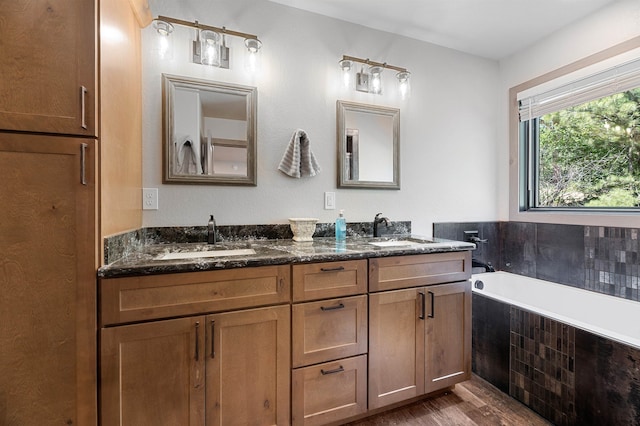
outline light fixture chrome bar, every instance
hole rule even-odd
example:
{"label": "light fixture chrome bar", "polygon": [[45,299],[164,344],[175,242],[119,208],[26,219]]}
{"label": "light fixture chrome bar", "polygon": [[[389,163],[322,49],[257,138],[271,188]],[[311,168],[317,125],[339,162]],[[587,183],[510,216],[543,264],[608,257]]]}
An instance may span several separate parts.
{"label": "light fixture chrome bar", "polygon": [[258,40],[258,36],[251,34],[227,29],[224,27],[218,27],[202,24],[196,21],[192,22],[178,19],[165,16],[159,16],[154,20],[158,20],[184,26],[195,28],[201,30],[208,30],[227,35],[241,37],[247,39],[251,39]]}
{"label": "light fixture chrome bar", "polygon": [[347,55],[343,55],[342,60],[347,60],[364,64],[371,66],[376,66],[394,70],[400,72],[406,72],[409,71],[405,68],[392,65],[369,60],[368,58],[364,59]]}

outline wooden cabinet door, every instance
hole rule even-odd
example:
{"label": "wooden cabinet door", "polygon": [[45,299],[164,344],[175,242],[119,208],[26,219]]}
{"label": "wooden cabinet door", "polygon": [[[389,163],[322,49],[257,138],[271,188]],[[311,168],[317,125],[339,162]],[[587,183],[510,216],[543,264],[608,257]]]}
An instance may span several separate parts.
{"label": "wooden cabinet door", "polygon": [[62,1],[33,0],[2,2],[2,24],[0,28],[0,77],[0,129],[91,136],[96,136],[96,49],[96,2],[92,0],[68,0]]}
{"label": "wooden cabinet door", "polygon": [[[57,424],[92,425],[97,421],[96,361],[95,192],[95,142],[70,138],[0,133],[0,424],[10,426]],[[81,182],[82,150],[85,154],[85,186]],[[12,23],[4,22],[4,9],[19,7],[18,3],[3,4],[3,27]]]}
{"label": "wooden cabinet door", "polygon": [[424,391],[424,321],[420,319],[422,302],[418,296],[418,288],[369,294],[369,409],[374,409],[421,395]]}
{"label": "wooden cabinet door", "polygon": [[192,426],[204,424],[205,375],[204,370],[205,317],[201,316],[101,329],[101,425],[169,426],[176,425]]}
{"label": "wooden cabinet door", "polygon": [[426,393],[449,387],[455,384],[469,379],[471,374],[471,302],[472,298],[470,281],[460,282],[426,287],[426,317],[425,342],[426,346],[425,387]]}
{"label": "wooden cabinet door", "polygon": [[290,305],[231,312],[207,316],[206,372],[206,422],[207,426],[260,425],[289,425],[290,418]]}

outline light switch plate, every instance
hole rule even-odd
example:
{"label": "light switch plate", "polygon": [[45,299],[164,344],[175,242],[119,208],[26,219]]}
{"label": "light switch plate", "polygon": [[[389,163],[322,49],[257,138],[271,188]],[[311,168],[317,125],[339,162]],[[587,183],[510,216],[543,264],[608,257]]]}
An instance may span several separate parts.
{"label": "light switch plate", "polygon": [[335,192],[325,192],[324,195],[324,209],[327,210],[332,210],[336,208],[336,196]]}
{"label": "light switch plate", "polygon": [[143,202],[143,210],[158,210],[158,188],[143,188],[143,196],[142,194]]}

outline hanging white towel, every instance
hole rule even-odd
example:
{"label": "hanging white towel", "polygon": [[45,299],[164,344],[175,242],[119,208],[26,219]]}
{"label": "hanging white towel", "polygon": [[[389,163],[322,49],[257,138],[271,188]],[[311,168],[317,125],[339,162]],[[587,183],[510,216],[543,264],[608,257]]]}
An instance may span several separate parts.
{"label": "hanging white towel", "polygon": [[319,173],[321,169],[315,158],[310,148],[310,142],[308,136],[304,130],[299,129],[294,132],[280,163],[277,169],[291,177],[298,178],[307,176],[312,177]]}
{"label": "hanging white towel", "polygon": [[180,141],[176,143],[175,153],[176,165],[175,171],[179,174],[202,174],[202,169],[198,159],[199,155],[198,156],[199,149],[194,143],[192,138],[189,136],[185,136],[178,138]]}

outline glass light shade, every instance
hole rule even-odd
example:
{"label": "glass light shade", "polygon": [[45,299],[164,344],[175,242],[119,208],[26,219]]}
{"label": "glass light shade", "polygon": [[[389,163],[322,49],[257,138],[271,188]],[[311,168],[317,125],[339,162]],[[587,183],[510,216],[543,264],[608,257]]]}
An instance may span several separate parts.
{"label": "glass light shade", "polygon": [[343,77],[343,85],[346,89],[350,86],[351,80],[351,75],[352,61],[350,60],[344,59],[339,62],[342,71]]}
{"label": "glass light shade", "polygon": [[166,59],[164,60],[172,59],[173,55],[173,39],[174,38],[170,37],[174,29],[173,25],[171,23],[159,20],[153,20],[153,26],[156,30],[158,34],[157,47],[159,59]]}
{"label": "glass light shade", "polygon": [[381,74],[384,68],[380,66],[372,66],[369,71],[371,75],[370,88],[370,93],[378,94],[382,94],[382,83]]}
{"label": "glass light shade", "polygon": [[396,74],[396,78],[398,79],[399,89],[400,94],[402,99],[407,99],[410,95],[410,71],[401,71]]}
{"label": "glass light shade", "polygon": [[201,55],[201,62],[203,65],[216,66],[220,66],[220,55],[219,57],[220,49],[219,45],[220,35],[214,31],[206,30],[200,31]]}
{"label": "glass light shade", "polygon": [[247,38],[244,42],[247,49],[245,60],[245,67],[248,72],[253,73],[257,72],[259,69],[259,52],[263,44],[257,39],[251,39]]}

